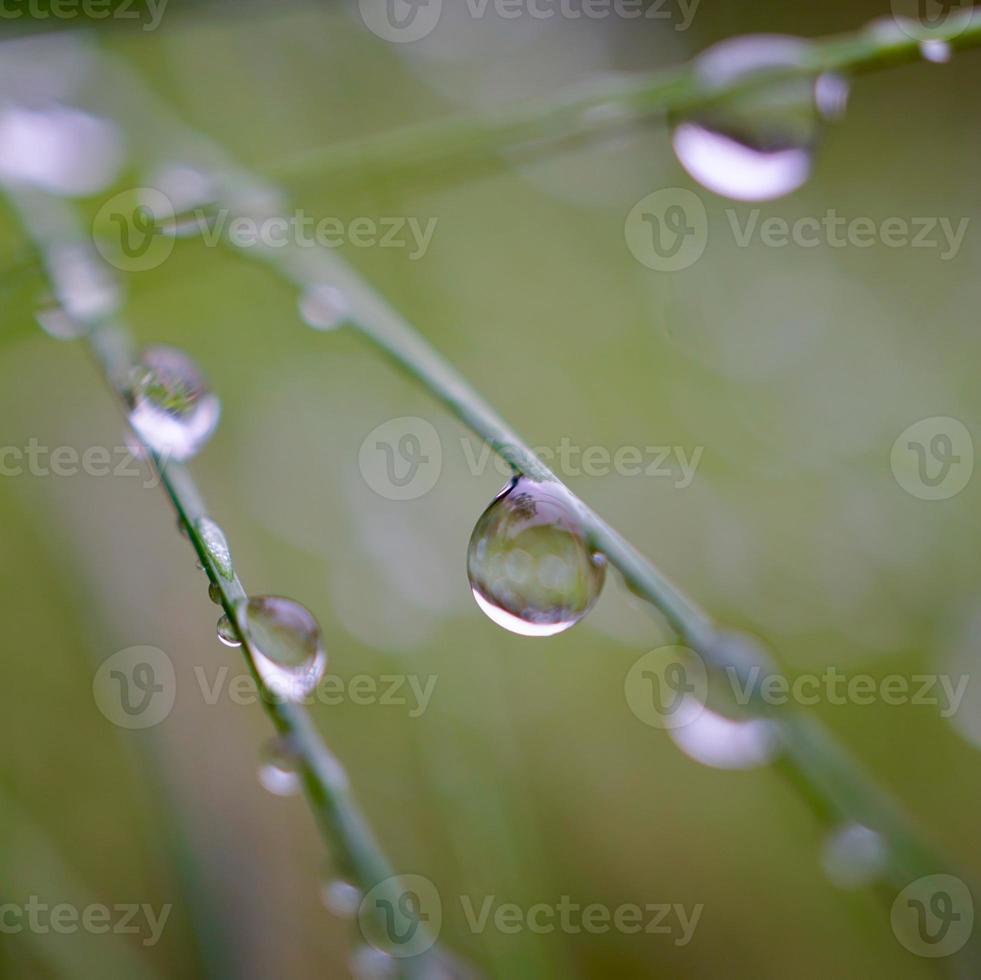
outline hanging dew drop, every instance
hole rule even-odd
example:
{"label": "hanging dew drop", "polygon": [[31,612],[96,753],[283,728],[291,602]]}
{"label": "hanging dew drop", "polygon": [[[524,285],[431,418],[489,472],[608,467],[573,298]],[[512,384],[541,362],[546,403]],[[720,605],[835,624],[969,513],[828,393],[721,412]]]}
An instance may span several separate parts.
{"label": "hanging dew drop", "polygon": [[225,614],[218,620],[217,627],[217,636],[220,642],[229,647],[238,647],[242,645],[234,626],[227,614]]}
{"label": "hanging dew drop", "polygon": [[947,41],[937,38],[920,40],[919,46],[920,52],[923,58],[934,63],[946,63],[950,61],[953,52],[951,46]]}
{"label": "hanging dew drop", "polygon": [[825,873],[834,885],[844,889],[855,889],[867,886],[876,880],[887,868],[890,856],[888,845],[882,835],[868,827],[856,822],[848,822],[829,833],[822,848],[821,861]]}
{"label": "hanging dew drop", "polygon": [[276,596],[250,597],[243,607],[242,615],[258,673],[271,693],[288,701],[300,701],[312,692],[322,677],[326,666],[326,654],[319,625],[313,615],[302,605],[290,599]]}
{"label": "hanging dew drop", "polygon": [[209,556],[223,578],[230,581],[233,577],[233,569],[229,545],[225,536],[219,525],[207,517],[202,517],[197,521],[196,528],[207,551]]}
{"label": "hanging dew drop", "polygon": [[575,509],[564,489],[554,483],[537,483],[521,475],[504,488],[478,520],[471,537],[468,552],[468,575],[474,597],[481,610],[497,624],[520,635],[547,636],[562,632],[582,619],[598,598],[605,576],[605,561],[589,548]]}
{"label": "hanging dew drop", "polygon": [[322,331],[334,329],[340,326],[348,316],[349,310],[346,298],[341,290],[333,286],[325,284],[315,284],[304,290],[298,301],[299,314],[306,324],[314,329]]}
{"label": "hanging dew drop", "polygon": [[286,739],[278,736],[266,744],[261,752],[258,778],[261,785],[272,794],[280,796],[288,796],[298,794],[302,787],[302,783],[299,768],[299,762]]}
{"label": "hanging dew drop", "polygon": [[673,120],[673,147],[680,162],[693,178],[713,192],[739,200],[756,201],[777,198],[799,188],[809,177],[825,111],[833,105],[840,111],[847,85],[836,76],[823,75],[821,81],[805,75],[779,77],[779,72],[799,70],[806,60],[808,45],[798,39],[773,35],[761,35],[725,41],[707,50],[695,63],[696,78],[708,92],[751,84],[754,77],[774,73],[774,79],[726,97],[717,103]]}
{"label": "hanging dew drop", "polygon": [[138,366],[134,368],[129,392],[130,410],[129,421],[142,440],[161,457],[181,462],[192,457],[204,446],[215,430],[220,416],[219,399],[211,392],[198,368],[188,356],[175,348],[159,346],[146,349],[140,357]]}
{"label": "hanging dew drop", "polygon": [[357,912],[362,899],[362,893],[358,887],[342,878],[328,876],[323,879],[321,887],[321,899],[326,909],[332,914],[340,918],[353,918]]}

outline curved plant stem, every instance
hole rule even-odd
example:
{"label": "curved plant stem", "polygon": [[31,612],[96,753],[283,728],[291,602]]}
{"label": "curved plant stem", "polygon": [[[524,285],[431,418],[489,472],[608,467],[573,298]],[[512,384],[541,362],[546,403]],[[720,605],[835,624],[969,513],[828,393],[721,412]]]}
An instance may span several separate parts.
{"label": "curved plant stem", "polygon": [[804,48],[798,67],[761,71],[745,81],[722,88],[705,86],[692,64],[583,87],[551,99],[513,105],[477,116],[472,113],[398,129],[365,139],[309,151],[273,166],[272,171],[284,181],[364,179],[384,173],[443,180],[452,171],[463,169],[471,177],[475,168],[501,165],[501,152],[535,155],[616,130],[639,119],[696,109],[723,101],[743,91],[769,85],[778,80],[800,76],[816,77],[825,72],[859,74],[926,59],[920,42],[927,39],[947,43],[953,50],[981,46],[981,16],[969,8],[949,16],[941,27],[927,29],[909,21],[901,26],[886,17],[858,31],[815,41]]}
{"label": "curved plant stem", "polygon": [[[202,522],[208,519],[207,508],[187,467],[166,459],[146,444],[141,445],[146,459],[159,473],[161,484],[211,584],[217,588],[221,606],[237,632],[246,663],[256,683],[262,703],[291,756],[298,762],[306,797],[338,873],[349,876],[364,893],[383,883],[393,902],[399,897],[397,878],[352,796],[344,769],[324,743],[304,706],[280,699],[269,690],[256,666],[256,656],[242,613],[247,594],[233,568],[218,563],[202,532]],[[28,236],[41,253],[52,279],[52,289],[58,295],[57,264],[51,260],[58,250],[67,246],[79,249],[79,261],[90,262],[93,277],[104,283],[106,272],[70,205],[63,201],[22,186],[7,185],[4,189]],[[96,315],[78,317],[85,330],[85,343],[107,383],[126,411],[129,382],[135,366],[131,335],[119,317]],[[430,977],[439,952],[400,959],[401,975],[410,978]],[[416,926],[425,933],[426,928],[420,920]]]}

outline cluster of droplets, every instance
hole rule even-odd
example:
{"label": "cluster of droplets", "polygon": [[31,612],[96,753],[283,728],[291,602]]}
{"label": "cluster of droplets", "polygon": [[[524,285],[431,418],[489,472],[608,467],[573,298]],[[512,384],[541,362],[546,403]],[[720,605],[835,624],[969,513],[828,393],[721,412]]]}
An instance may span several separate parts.
{"label": "cluster of droplets", "polygon": [[[805,71],[810,45],[796,38],[773,35],[757,35],[727,40],[710,48],[697,59],[693,69],[696,82],[710,98],[706,107],[672,118],[672,141],[676,156],[691,176],[709,190],[737,200],[757,201],[776,198],[798,189],[809,177],[817,144],[825,121],[837,117],[844,110],[849,86],[842,77],[832,74],[813,75]],[[719,100],[710,99],[717,91]]]}
{"label": "cluster of droplets", "polygon": [[558,482],[537,482],[525,476],[517,476],[506,486],[478,519],[469,542],[467,565],[470,586],[478,606],[492,621],[513,632],[528,636],[549,636],[562,632],[579,622],[590,610],[600,594],[605,576],[605,559],[591,548],[572,496]]}

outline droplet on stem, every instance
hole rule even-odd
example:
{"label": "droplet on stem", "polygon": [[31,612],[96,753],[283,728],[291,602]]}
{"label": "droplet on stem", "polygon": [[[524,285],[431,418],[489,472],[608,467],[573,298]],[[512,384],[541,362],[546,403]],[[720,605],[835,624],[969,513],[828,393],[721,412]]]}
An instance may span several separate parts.
{"label": "droplet on stem", "polygon": [[299,768],[299,761],[286,738],[279,736],[270,740],[263,748],[260,755],[260,765],[258,771],[258,777],[262,786],[274,795],[285,796],[295,795],[302,789],[302,783]]}
{"label": "droplet on stem", "polygon": [[249,598],[243,605],[241,615],[254,659],[256,670],[271,693],[286,700],[298,701],[308,696],[320,681],[326,667],[326,654],[319,625],[312,613],[299,603],[287,598],[267,595]]}
{"label": "droplet on stem", "polygon": [[171,347],[157,346],[144,350],[134,370],[128,395],[130,404],[129,422],[142,440],[161,457],[180,462],[193,457],[204,445],[216,429],[220,414],[220,401],[210,390],[203,376],[191,358],[181,351]]}
{"label": "droplet on stem", "polygon": [[882,835],[868,827],[856,822],[848,822],[829,833],[822,849],[821,862],[825,872],[834,885],[844,889],[854,889],[866,886],[880,876],[887,866],[889,857],[888,845]]}
{"label": "droplet on stem", "polygon": [[336,287],[326,284],[316,284],[310,286],[303,291],[298,300],[298,308],[301,317],[307,325],[317,330],[325,331],[336,328],[342,324],[349,314],[348,303],[342,291]]}
{"label": "droplet on stem", "polygon": [[233,623],[227,614],[223,614],[217,622],[217,638],[226,646],[234,648],[242,645],[241,641]]}
{"label": "droplet on stem", "polygon": [[[733,87],[738,90],[710,105],[673,119],[673,145],[679,160],[691,176],[713,192],[740,200],[765,200],[779,197],[800,187],[809,176],[825,110],[837,113],[844,104],[845,81],[827,74],[818,80],[807,74],[793,74],[805,64],[809,45],[799,39],[774,35],[759,35],[728,40],[711,47],[695,61],[696,79],[708,93]],[[739,86],[750,85],[754,77],[774,72],[774,78],[740,92]]]}
{"label": "droplet on stem", "polygon": [[598,598],[605,576],[605,560],[591,551],[580,521],[567,492],[558,483],[539,483],[520,475],[511,481],[478,519],[468,548],[468,576],[477,605],[497,624],[513,632],[530,636],[549,636],[564,631],[582,619]]}

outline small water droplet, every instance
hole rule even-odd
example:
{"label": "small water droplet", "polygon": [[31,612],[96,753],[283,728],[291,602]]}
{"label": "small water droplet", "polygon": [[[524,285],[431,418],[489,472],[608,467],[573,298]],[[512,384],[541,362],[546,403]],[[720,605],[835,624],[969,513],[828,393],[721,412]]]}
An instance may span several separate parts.
{"label": "small water droplet", "polygon": [[352,975],[358,980],[393,980],[398,974],[397,965],[393,957],[373,947],[365,945],[355,949],[350,958],[350,967]]}
{"label": "small water droplet", "polygon": [[306,324],[315,329],[324,331],[336,328],[342,324],[349,314],[349,308],[343,292],[336,287],[325,284],[315,284],[303,291],[298,300],[299,314]]}
{"label": "small water droplet", "polygon": [[588,545],[580,523],[566,491],[557,483],[537,483],[525,477],[517,477],[505,488],[478,519],[468,547],[468,575],[476,603],[494,622],[513,632],[530,636],[552,636],[574,625],[589,611],[600,593],[605,575],[605,562],[597,560]]}
{"label": "small water droplet", "polygon": [[35,312],[35,318],[38,324],[48,336],[58,340],[76,340],[87,332],[87,325],[73,317],[60,305],[52,305]]}
{"label": "small water droplet", "polygon": [[213,582],[210,582],[208,588],[209,599],[214,603],[221,606],[222,600],[222,592],[218,585]]}
{"label": "small water droplet", "polygon": [[287,739],[279,736],[267,742],[261,753],[258,774],[260,784],[273,795],[288,796],[297,794],[303,788],[299,767],[299,762]]}
{"label": "small water droplet", "polygon": [[[824,75],[820,81],[804,75],[774,79],[674,120],[673,145],[680,162],[694,179],[716,193],[740,200],[765,200],[782,196],[801,186],[809,176],[825,108],[840,112],[847,86],[838,76]],[[708,49],[695,63],[696,77],[709,92],[747,83],[762,73],[797,69],[803,64],[808,44],[791,37],[760,35],[727,40]]]}
{"label": "small water droplet", "polygon": [[212,561],[224,579],[229,580],[233,579],[233,569],[229,545],[225,536],[219,525],[207,517],[202,517],[197,521],[196,528],[207,551]]}
{"label": "small water droplet", "polygon": [[357,886],[342,878],[329,875],[324,878],[321,887],[321,898],[324,905],[330,913],[340,918],[353,918],[357,912],[362,899],[362,892]]}
{"label": "small water droplet", "polygon": [[258,596],[249,598],[243,607],[242,616],[257,670],[269,691],[285,700],[298,701],[310,694],[322,677],[326,666],[326,654],[319,625],[313,615],[305,607],[291,599],[275,596]]}
{"label": "small water droplet", "polygon": [[225,645],[229,647],[238,647],[242,645],[237,632],[232,622],[227,614],[221,616],[217,623],[217,635],[219,640]]}
{"label": "small water droplet", "polygon": [[46,254],[45,261],[57,301],[67,316],[86,324],[107,318],[119,310],[122,304],[122,295],[119,285],[95,251],[90,246],[80,243],[60,243],[51,247]]}
{"label": "small water droplet", "polygon": [[184,461],[195,455],[208,440],[216,428],[220,414],[220,401],[210,390],[194,361],[181,351],[170,347],[158,346],[144,350],[133,372],[129,394],[131,408],[129,421],[144,442],[165,459]]}
{"label": "small water droplet", "polygon": [[919,48],[922,56],[927,60],[936,63],[945,63],[949,62],[952,56],[952,50],[951,45],[946,40],[936,38],[922,40],[919,44]]}
{"label": "small water droplet", "polygon": [[825,872],[834,885],[844,889],[854,889],[866,886],[880,876],[887,866],[889,856],[888,845],[879,833],[859,823],[848,822],[829,833],[822,848],[821,862]]}

